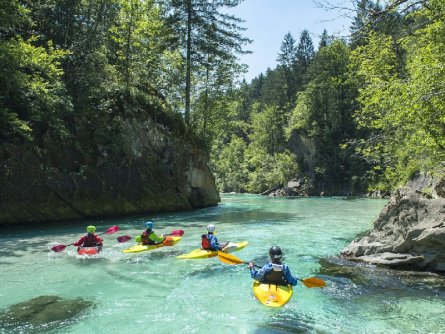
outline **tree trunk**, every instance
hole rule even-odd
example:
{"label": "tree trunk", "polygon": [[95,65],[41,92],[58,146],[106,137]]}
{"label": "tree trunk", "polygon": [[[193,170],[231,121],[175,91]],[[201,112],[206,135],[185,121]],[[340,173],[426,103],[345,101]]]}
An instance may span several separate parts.
{"label": "tree trunk", "polygon": [[191,75],[191,41],[192,9],[192,5],[191,0],[187,0],[187,38],[186,61],[186,71],[185,104],[185,121],[188,126],[190,123],[190,109]]}

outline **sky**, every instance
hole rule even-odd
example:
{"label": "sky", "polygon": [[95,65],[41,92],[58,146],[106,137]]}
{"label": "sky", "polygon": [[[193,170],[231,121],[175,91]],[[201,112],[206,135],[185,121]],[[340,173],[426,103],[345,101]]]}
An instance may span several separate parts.
{"label": "sky", "polygon": [[315,48],[318,48],[319,38],[325,28],[329,34],[344,38],[348,35],[351,19],[344,17],[340,11],[336,10],[327,10],[323,8],[319,8],[312,0],[245,0],[239,5],[229,12],[246,21],[241,25],[248,29],[242,34],[254,41],[246,47],[253,54],[241,55],[241,62],[247,64],[249,67],[248,73],[244,77],[248,82],[255,77],[266,71],[268,67],[275,68],[277,55],[280,51],[281,44],[286,33],[290,32],[298,44],[301,33],[306,28],[311,35]]}

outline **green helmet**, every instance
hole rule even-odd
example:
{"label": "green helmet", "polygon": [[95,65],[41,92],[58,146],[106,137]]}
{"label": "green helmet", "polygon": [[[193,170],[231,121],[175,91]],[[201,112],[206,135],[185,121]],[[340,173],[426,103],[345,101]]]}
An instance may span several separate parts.
{"label": "green helmet", "polygon": [[91,225],[86,228],[86,229],[88,233],[95,233],[96,229],[96,227]]}

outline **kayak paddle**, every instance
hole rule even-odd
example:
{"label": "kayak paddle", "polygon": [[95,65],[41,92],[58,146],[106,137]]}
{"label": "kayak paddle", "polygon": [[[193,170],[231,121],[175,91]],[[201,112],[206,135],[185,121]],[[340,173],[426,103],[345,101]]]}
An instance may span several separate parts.
{"label": "kayak paddle", "polygon": [[117,237],[117,241],[120,243],[123,243],[131,239],[131,236],[125,235]]}
{"label": "kayak paddle", "polygon": [[[226,253],[218,251],[218,257],[220,261],[224,263],[233,265],[240,264],[249,264],[249,262],[244,261],[231,254]],[[300,281],[307,287],[310,288],[319,287],[321,288],[326,286],[326,282],[323,280],[319,278],[313,277],[302,279],[296,278]],[[254,265],[254,266],[258,268],[258,266]]]}
{"label": "kayak paddle", "polygon": [[[166,234],[163,236],[181,236],[185,233],[184,232],[183,230],[173,230],[170,234]],[[117,241],[120,243],[122,243],[130,240],[131,238],[131,236],[125,235],[123,236],[121,236],[117,237]]]}
{"label": "kayak paddle", "polygon": [[[109,228],[104,232],[97,235],[109,234],[113,234],[119,231],[120,227],[118,226],[113,226]],[[56,245],[51,248],[52,251],[56,252],[60,252],[64,250],[67,246],[70,246],[74,244],[72,242],[71,244],[65,245],[59,244],[61,245]]]}
{"label": "kayak paddle", "polygon": [[163,235],[166,236],[181,236],[185,233],[184,232],[183,230],[174,230],[169,234]]}
{"label": "kayak paddle", "polygon": [[64,250],[67,246],[70,246],[74,244],[63,245],[61,244],[58,245],[56,245],[51,248],[52,251],[56,252],[60,252]]}

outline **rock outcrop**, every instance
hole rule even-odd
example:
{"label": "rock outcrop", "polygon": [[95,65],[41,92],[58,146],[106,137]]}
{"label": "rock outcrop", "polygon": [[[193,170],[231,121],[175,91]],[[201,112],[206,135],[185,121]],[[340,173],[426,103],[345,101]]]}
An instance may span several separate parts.
{"label": "rock outcrop", "polygon": [[220,201],[214,178],[207,164],[207,157],[189,137],[185,131],[180,131],[147,115],[144,119],[122,119],[116,132],[108,131],[106,139],[96,136],[89,142],[70,141],[62,142],[47,138],[45,143],[39,146],[27,144],[4,144],[0,146],[0,225],[26,224],[36,222],[71,220],[140,213],[180,210],[204,207],[215,205]]}
{"label": "rock outcrop", "polygon": [[405,187],[399,189],[392,194],[389,204],[383,209],[374,224],[374,228],[366,236],[356,239],[346,248],[341,252],[342,256],[352,260],[402,269],[423,270],[430,271],[445,272],[445,217],[444,178],[434,180],[430,178],[421,180],[419,178]]}
{"label": "rock outcrop", "polygon": [[309,196],[320,195],[320,193],[316,193],[313,185],[312,181],[304,177],[299,178],[295,178],[290,180],[287,184],[282,187],[276,187],[267,192],[261,194],[266,195],[273,197],[301,196]]}
{"label": "rock outcrop", "polygon": [[8,309],[0,311],[0,328],[5,331],[1,333],[23,333],[46,332],[51,330],[60,329],[68,325],[72,319],[77,317],[83,312],[94,306],[92,301],[80,298],[74,299],[64,299],[58,296],[41,296],[10,306]]}
{"label": "rock outcrop", "polygon": [[[367,187],[367,181],[362,172],[356,170],[354,175],[353,169],[358,167],[352,167],[356,162],[343,158],[344,162],[340,163],[341,158],[335,164],[326,157],[326,153],[321,148],[319,143],[314,139],[294,129],[290,134],[287,147],[296,157],[299,172],[289,180],[283,184],[277,184],[272,188],[261,194],[278,197],[299,196],[359,196],[364,195]],[[347,165],[351,162],[351,166]]]}

